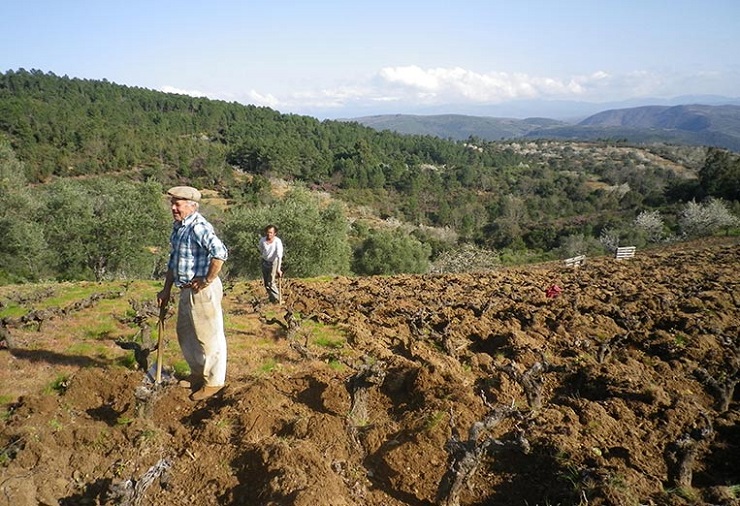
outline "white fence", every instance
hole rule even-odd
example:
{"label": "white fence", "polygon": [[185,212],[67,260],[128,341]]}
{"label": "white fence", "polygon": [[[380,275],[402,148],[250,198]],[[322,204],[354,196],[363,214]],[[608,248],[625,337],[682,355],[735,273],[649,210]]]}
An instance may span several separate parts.
{"label": "white fence", "polygon": [[617,247],[615,258],[618,260],[633,258],[635,254],[636,248],[636,247],[632,246],[628,247]]}
{"label": "white fence", "polygon": [[586,256],[584,255],[580,255],[578,256],[569,258],[564,260],[565,266],[568,267],[577,267],[581,265],[582,265],[585,260]]}

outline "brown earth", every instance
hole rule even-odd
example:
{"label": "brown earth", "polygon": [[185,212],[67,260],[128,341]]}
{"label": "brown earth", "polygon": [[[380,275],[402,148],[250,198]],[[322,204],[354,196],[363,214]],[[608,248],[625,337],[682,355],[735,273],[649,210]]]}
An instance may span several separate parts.
{"label": "brown earth", "polygon": [[[257,283],[227,283],[225,305],[229,352],[228,388],[213,398],[194,404],[168,373],[182,363],[170,319],[165,326],[165,381],[155,386],[131,366],[132,351],[117,346],[114,339],[134,339],[136,315],[147,317],[141,328],[157,332],[156,316],[140,308],[153,299],[160,283],[115,283],[87,286],[103,296],[89,304],[52,302],[81,285],[1,287],[0,298],[7,309],[15,304],[38,318],[7,316],[0,354],[0,393],[5,413],[0,420],[0,505],[356,505],[629,505],[738,504],[740,495],[740,406],[735,388],[740,367],[740,245],[736,239],[638,252],[634,259],[593,258],[577,269],[554,263],[477,274],[285,280],[286,305],[262,305],[263,292]],[[563,289],[556,297],[545,295],[553,284]]]}

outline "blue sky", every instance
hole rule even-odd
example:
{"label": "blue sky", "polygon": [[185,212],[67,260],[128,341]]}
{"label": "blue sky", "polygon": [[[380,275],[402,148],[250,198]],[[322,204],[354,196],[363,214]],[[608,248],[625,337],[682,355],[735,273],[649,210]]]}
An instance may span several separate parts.
{"label": "blue sky", "polygon": [[488,106],[526,100],[606,102],[697,95],[740,96],[740,0],[457,0],[309,0],[305,1],[193,0],[17,0],[0,7],[0,72],[23,68],[88,79],[105,79],[120,84],[271,107],[281,112],[312,115],[322,119],[377,114],[429,111],[469,113]]}

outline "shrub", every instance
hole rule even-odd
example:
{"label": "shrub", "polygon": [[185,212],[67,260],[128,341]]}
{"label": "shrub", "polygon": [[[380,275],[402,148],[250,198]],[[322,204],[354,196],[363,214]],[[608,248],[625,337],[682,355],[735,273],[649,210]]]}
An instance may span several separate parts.
{"label": "shrub", "polygon": [[308,277],[331,274],[345,274],[349,272],[351,252],[348,237],[348,223],[342,206],[337,201],[326,202],[302,188],[296,188],[289,192],[283,200],[276,201],[265,207],[247,207],[233,210],[225,215],[224,240],[229,248],[229,273],[254,278],[260,277],[260,257],[258,249],[258,242],[265,226],[269,224],[275,224],[285,249],[284,267],[293,277]]}
{"label": "shrub", "polygon": [[431,247],[415,238],[398,231],[375,231],[370,234],[356,251],[353,267],[354,273],[365,275],[415,273],[423,273],[428,271]]}
{"label": "shrub", "polygon": [[732,214],[721,200],[717,199],[709,199],[705,203],[699,204],[694,201],[688,202],[686,206],[681,213],[679,219],[679,227],[683,235],[687,237],[697,237],[715,234],[722,229],[730,230],[729,228],[736,226],[740,223],[737,217]]}
{"label": "shrub", "polygon": [[501,266],[501,262],[498,254],[494,251],[482,248],[470,243],[464,243],[464,244],[441,253],[432,264],[429,272],[438,273],[480,272],[487,271],[491,271]]}
{"label": "shrub", "polygon": [[664,223],[659,211],[643,211],[635,219],[634,223],[637,228],[644,233],[647,241],[652,243],[656,243],[662,241],[664,237]]}
{"label": "shrub", "polygon": [[568,258],[580,255],[594,255],[603,254],[603,247],[598,240],[590,236],[586,236],[583,234],[572,234],[561,239],[559,249],[560,255],[565,258]]}
{"label": "shrub", "polygon": [[604,228],[600,234],[599,241],[607,252],[615,252],[619,246],[620,242],[620,235],[618,230],[610,228]]}

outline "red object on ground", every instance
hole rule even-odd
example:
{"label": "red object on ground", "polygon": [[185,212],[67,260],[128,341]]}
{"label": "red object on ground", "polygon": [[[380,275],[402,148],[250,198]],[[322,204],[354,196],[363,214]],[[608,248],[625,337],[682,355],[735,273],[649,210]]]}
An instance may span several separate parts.
{"label": "red object on ground", "polygon": [[562,293],[562,288],[557,285],[553,284],[546,290],[546,294],[547,298],[554,298],[558,296]]}

